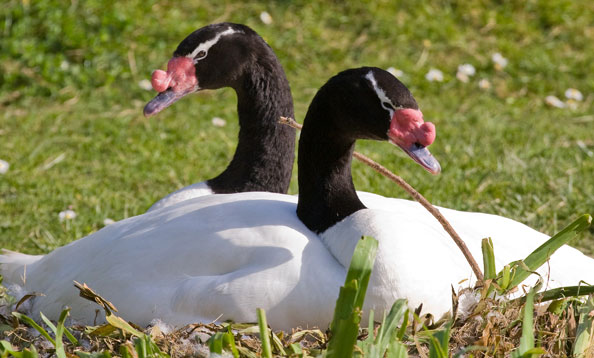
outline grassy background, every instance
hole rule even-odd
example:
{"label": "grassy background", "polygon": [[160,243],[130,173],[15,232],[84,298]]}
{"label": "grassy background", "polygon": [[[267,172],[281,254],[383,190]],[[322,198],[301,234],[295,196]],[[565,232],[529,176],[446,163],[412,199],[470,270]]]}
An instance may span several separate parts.
{"label": "grassy background", "polygon": [[[153,69],[163,68],[178,43],[190,32],[209,23],[227,21],[245,23],[260,33],[276,52],[286,70],[293,90],[297,120],[301,121],[314,92],[331,76],[343,69],[365,65],[400,68],[405,74],[401,79],[410,87],[427,119],[436,123],[438,135],[432,151],[442,164],[443,174],[433,177],[385,143],[360,142],[357,148],[401,175],[435,204],[463,210],[479,211],[508,216],[552,235],[579,214],[594,211],[594,2],[563,0],[541,1],[434,1],[420,4],[416,1],[315,2],[305,1],[250,2],[234,1],[129,1],[116,3],[97,1],[7,1],[0,7],[0,159],[10,162],[10,170],[0,177],[0,247],[35,253],[46,252],[101,228],[106,217],[116,220],[143,213],[154,201],[175,189],[215,176],[228,164],[235,146],[237,131],[235,94],[229,89],[201,93],[182,100],[153,119],[143,119],[142,107],[155,93],[140,88],[139,81],[149,78]],[[406,197],[404,191],[356,162],[354,172],[356,188],[389,196]],[[575,110],[551,108],[543,101],[548,94],[562,98],[568,87],[578,88],[585,96]],[[468,84],[454,78],[458,64],[472,63],[478,71]],[[497,51],[510,60],[504,71],[495,71],[490,56]],[[592,230],[575,244],[593,255],[594,234]],[[428,82],[423,76],[433,67],[444,71],[444,83]],[[74,220],[59,222],[57,213],[70,207],[79,215]],[[275,22],[267,26],[258,17],[263,10],[269,12]],[[217,128],[210,123],[215,116],[227,119],[227,127]],[[481,91],[476,83],[485,77],[493,88]],[[297,193],[295,169],[291,193]]]}

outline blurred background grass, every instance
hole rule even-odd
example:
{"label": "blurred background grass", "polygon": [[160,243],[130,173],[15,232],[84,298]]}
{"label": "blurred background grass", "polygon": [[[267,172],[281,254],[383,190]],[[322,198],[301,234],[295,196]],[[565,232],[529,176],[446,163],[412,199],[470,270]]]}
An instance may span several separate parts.
{"label": "blurred background grass", "polygon": [[[0,247],[35,253],[46,252],[103,227],[105,218],[118,220],[144,212],[155,200],[176,189],[217,175],[232,157],[237,133],[235,94],[229,89],[199,93],[177,103],[155,118],[143,119],[142,107],[155,93],[142,88],[141,81],[149,79],[153,69],[163,68],[179,42],[190,32],[209,23],[229,21],[250,25],[273,47],[286,71],[293,90],[297,120],[301,121],[313,94],[329,77],[346,68],[367,65],[403,70],[402,81],[410,87],[427,119],[436,123],[438,136],[431,149],[443,166],[443,174],[433,177],[391,147],[382,143],[360,142],[356,148],[398,173],[436,205],[508,216],[551,235],[579,214],[594,211],[594,2],[562,0],[542,1],[371,1],[351,2],[275,1],[182,1],[8,1],[0,7],[0,158],[10,163],[10,169],[0,176]],[[402,190],[357,162],[353,169],[356,188],[388,196],[407,197]],[[548,94],[563,98],[566,88],[577,88],[585,97],[574,109],[548,107],[544,100]],[[466,84],[456,79],[456,68],[463,63],[471,63],[478,73]],[[574,244],[593,255],[594,234],[592,230]],[[444,71],[444,82],[429,82],[424,77],[431,67]],[[502,71],[496,70],[490,56],[498,52],[510,61]],[[60,222],[57,213],[70,208],[78,214],[74,219]],[[213,127],[211,119],[219,116],[228,122],[224,128]],[[477,83],[486,78],[492,87],[482,91]],[[266,25],[259,17],[266,10],[273,22]],[[297,193],[295,169],[290,193]]]}

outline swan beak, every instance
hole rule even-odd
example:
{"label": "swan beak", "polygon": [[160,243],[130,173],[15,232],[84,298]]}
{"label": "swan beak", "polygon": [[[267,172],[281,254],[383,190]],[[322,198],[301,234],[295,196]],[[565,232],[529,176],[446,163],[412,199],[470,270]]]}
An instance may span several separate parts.
{"label": "swan beak", "polygon": [[441,167],[438,161],[433,156],[427,148],[417,143],[412,144],[409,148],[396,144],[415,161],[419,164],[425,169],[432,174],[436,175],[441,172]]}
{"label": "swan beak", "polygon": [[170,88],[160,93],[153,99],[145,105],[143,112],[145,117],[149,117],[154,115],[158,113],[186,95],[186,93],[175,92]]}
{"label": "swan beak", "polygon": [[192,59],[185,57],[174,57],[167,63],[167,72],[160,70],[153,71],[151,78],[151,84],[154,90],[160,93],[145,106],[143,112],[146,118],[158,113],[186,95],[195,92],[199,89],[198,84],[198,80],[196,76],[196,70]]}
{"label": "swan beak", "polygon": [[440,164],[432,155],[426,147],[430,145],[434,142],[436,134],[434,123],[424,121],[422,112],[420,110],[411,108],[403,108],[394,111],[392,117],[387,135],[390,142],[398,146],[415,161],[432,174],[439,174],[441,170]]}

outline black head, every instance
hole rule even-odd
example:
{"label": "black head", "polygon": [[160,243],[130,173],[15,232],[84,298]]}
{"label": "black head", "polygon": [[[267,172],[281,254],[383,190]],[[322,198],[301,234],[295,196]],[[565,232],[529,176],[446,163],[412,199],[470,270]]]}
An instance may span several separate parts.
{"label": "black head", "polygon": [[146,105],[144,112],[146,116],[154,115],[186,95],[204,89],[216,89],[224,87],[235,87],[252,64],[258,61],[276,61],[274,54],[270,48],[257,33],[245,25],[229,23],[219,23],[206,26],[195,31],[185,38],[178,46],[169,62],[167,71],[157,70],[152,73],[152,86],[160,94]]}
{"label": "black head", "polygon": [[[397,145],[427,170],[434,174],[440,171],[439,165],[426,148],[435,138],[435,126],[429,122],[424,122],[422,114],[418,107],[417,103],[407,87],[391,74],[381,69],[372,67],[362,67],[341,72],[329,80],[317,93],[310,107],[310,112],[323,113],[325,118],[325,133],[350,141],[361,139],[387,140]],[[308,121],[318,120],[306,118],[304,128],[308,127]],[[316,128],[316,124],[309,128]]]}
{"label": "black head", "polygon": [[250,28],[244,25],[231,23],[219,23],[206,26],[193,32],[180,43],[172,56],[177,57],[188,57],[193,60],[200,89],[216,89],[224,87],[231,87],[258,58],[264,56],[270,56],[270,48],[260,36]]}

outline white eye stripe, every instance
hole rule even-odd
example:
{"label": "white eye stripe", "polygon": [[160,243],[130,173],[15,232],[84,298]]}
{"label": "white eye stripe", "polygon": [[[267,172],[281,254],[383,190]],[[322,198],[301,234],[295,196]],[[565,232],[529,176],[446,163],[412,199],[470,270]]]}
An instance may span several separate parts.
{"label": "white eye stripe", "polygon": [[193,59],[202,51],[208,53],[208,50],[219,41],[222,36],[225,36],[240,32],[242,32],[234,29],[230,27],[228,29],[224,31],[217,34],[213,39],[206,41],[202,43],[193,50],[190,54],[186,55],[186,57]]}
{"label": "white eye stripe", "polygon": [[[390,112],[390,116],[393,116],[395,110],[400,109],[403,107],[397,106],[395,106],[392,102],[386,95],[383,89],[379,87],[379,86],[374,76],[372,71],[370,71],[365,77],[370,81],[381,103],[383,108],[384,108]],[[388,104],[390,108],[385,108],[384,103]]]}

